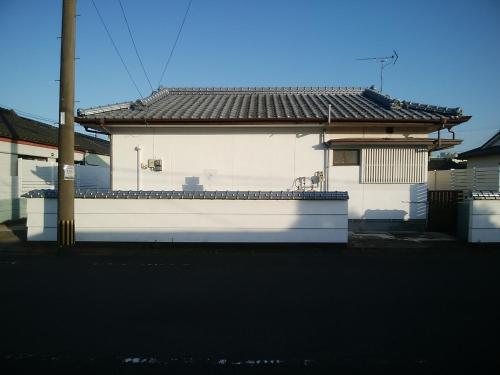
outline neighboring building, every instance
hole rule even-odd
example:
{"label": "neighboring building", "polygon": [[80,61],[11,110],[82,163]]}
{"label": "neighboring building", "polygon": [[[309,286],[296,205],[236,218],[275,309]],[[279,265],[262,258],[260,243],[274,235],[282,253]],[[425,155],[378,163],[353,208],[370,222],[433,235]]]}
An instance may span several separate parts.
{"label": "neighboring building", "polygon": [[396,100],[370,88],[161,88],[145,99],[78,111],[76,122],[111,135],[112,161],[111,166],[112,190],[181,190],[185,191],[216,190],[288,191],[292,190],[345,191],[349,193],[349,216],[351,228],[379,229],[424,224],[426,217],[428,153],[432,151],[444,149],[460,144],[460,139],[430,139],[428,133],[451,128],[468,120],[459,108],[447,108]]}
{"label": "neighboring building", "polygon": [[[24,204],[19,198],[22,188],[20,184],[22,173],[22,162],[32,165],[36,163],[40,181],[50,176],[53,183],[55,165],[58,155],[58,128],[17,115],[15,111],[0,107],[0,222],[13,219],[23,216]],[[75,163],[82,165],[91,165],[109,168],[110,159],[109,152],[109,141],[75,133]]]}
{"label": "neighboring building", "polygon": [[467,160],[467,168],[478,168],[499,167],[500,163],[500,130],[488,140],[481,146],[477,148],[461,153],[458,157],[461,159]]}
{"label": "neighboring building", "polygon": [[452,157],[440,157],[436,158],[430,158],[428,166],[428,171],[440,170],[463,169],[465,169],[467,166],[466,162]]}

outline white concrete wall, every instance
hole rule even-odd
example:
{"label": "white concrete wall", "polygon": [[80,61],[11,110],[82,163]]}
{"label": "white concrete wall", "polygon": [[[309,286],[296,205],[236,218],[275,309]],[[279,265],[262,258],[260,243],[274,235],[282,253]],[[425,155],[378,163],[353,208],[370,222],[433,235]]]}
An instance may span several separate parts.
{"label": "white concrete wall", "polygon": [[331,169],[329,186],[340,191],[348,191],[349,195],[349,219],[410,220],[419,219],[426,219],[427,211],[427,184],[360,184],[360,166],[333,166]]}
{"label": "white concrete wall", "polygon": [[500,242],[500,200],[471,200],[470,203],[469,212],[468,241],[473,243],[486,242],[484,243]]}
{"label": "white concrete wall", "polygon": [[293,129],[293,131],[276,129],[213,129],[209,131],[197,130],[171,130],[167,133],[154,129],[148,134],[139,135],[129,134],[114,134],[112,140],[113,166],[113,190],[135,190],[137,177],[137,145],[141,150],[141,164],[147,165],[148,159],[162,159],[164,171],[156,172],[146,169],[140,169],[141,190],[287,190],[293,188],[294,179],[301,176],[312,177],[316,171],[324,171],[324,148],[321,137],[321,131],[316,129]]}
{"label": "white concrete wall", "polygon": [[[348,201],[280,200],[221,200],[131,199],[75,199],[75,231],[76,241],[179,242],[288,242],[321,243],[347,243],[347,209]],[[28,241],[55,241],[57,232],[57,200],[29,198],[28,203]]]}

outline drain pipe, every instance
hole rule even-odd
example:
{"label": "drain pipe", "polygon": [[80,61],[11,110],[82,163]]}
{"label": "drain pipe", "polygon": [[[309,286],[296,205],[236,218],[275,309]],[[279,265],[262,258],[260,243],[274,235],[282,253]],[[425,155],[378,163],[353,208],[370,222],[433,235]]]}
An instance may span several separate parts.
{"label": "drain pipe", "polygon": [[139,191],[140,191],[141,183],[140,177],[141,167],[141,152],[140,154],[141,149],[138,145],[137,147],[136,145],[135,150],[137,153],[137,167],[136,186],[136,190]]}
{"label": "drain pipe", "polygon": [[455,140],[455,132],[451,130],[451,127],[449,127],[447,128],[448,132],[452,134],[452,139]]}

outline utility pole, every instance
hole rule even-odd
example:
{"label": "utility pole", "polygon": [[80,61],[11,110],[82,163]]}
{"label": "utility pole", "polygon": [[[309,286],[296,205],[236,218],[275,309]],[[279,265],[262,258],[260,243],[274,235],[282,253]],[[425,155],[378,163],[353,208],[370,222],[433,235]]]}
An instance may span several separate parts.
{"label": "utility pole", "polygon": [[75,177],[74,158],[74,98],[75,58],[76,2],[76,0],[63,0],[61,46],[60,81],[59,117],[58,188],[58,245],[61,250],[73,246],[75,242],[74,209],[74,181]]}

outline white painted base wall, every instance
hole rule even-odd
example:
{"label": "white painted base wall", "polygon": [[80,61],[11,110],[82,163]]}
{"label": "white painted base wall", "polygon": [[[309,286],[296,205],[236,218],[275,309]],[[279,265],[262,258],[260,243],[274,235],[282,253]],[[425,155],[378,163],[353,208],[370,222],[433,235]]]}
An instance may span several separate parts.
{"label": "white painted base wall", "polygon": [[500,200],[471,200],[469,203],[469,214],[468,237],[468,241],[472,243],[491,243],[500,242]]}
{"label": "white painted base wall", "polygon": [[[348,237],[347,201],[333,200],[213,200],[143,199],[75,199],[75,231],[76,241],[168,242],[255,242],[340,243],[347,243]],[[57,237],[57,199],[30,198],[27,205],[28,217],[28,241],[55,241]]]}

